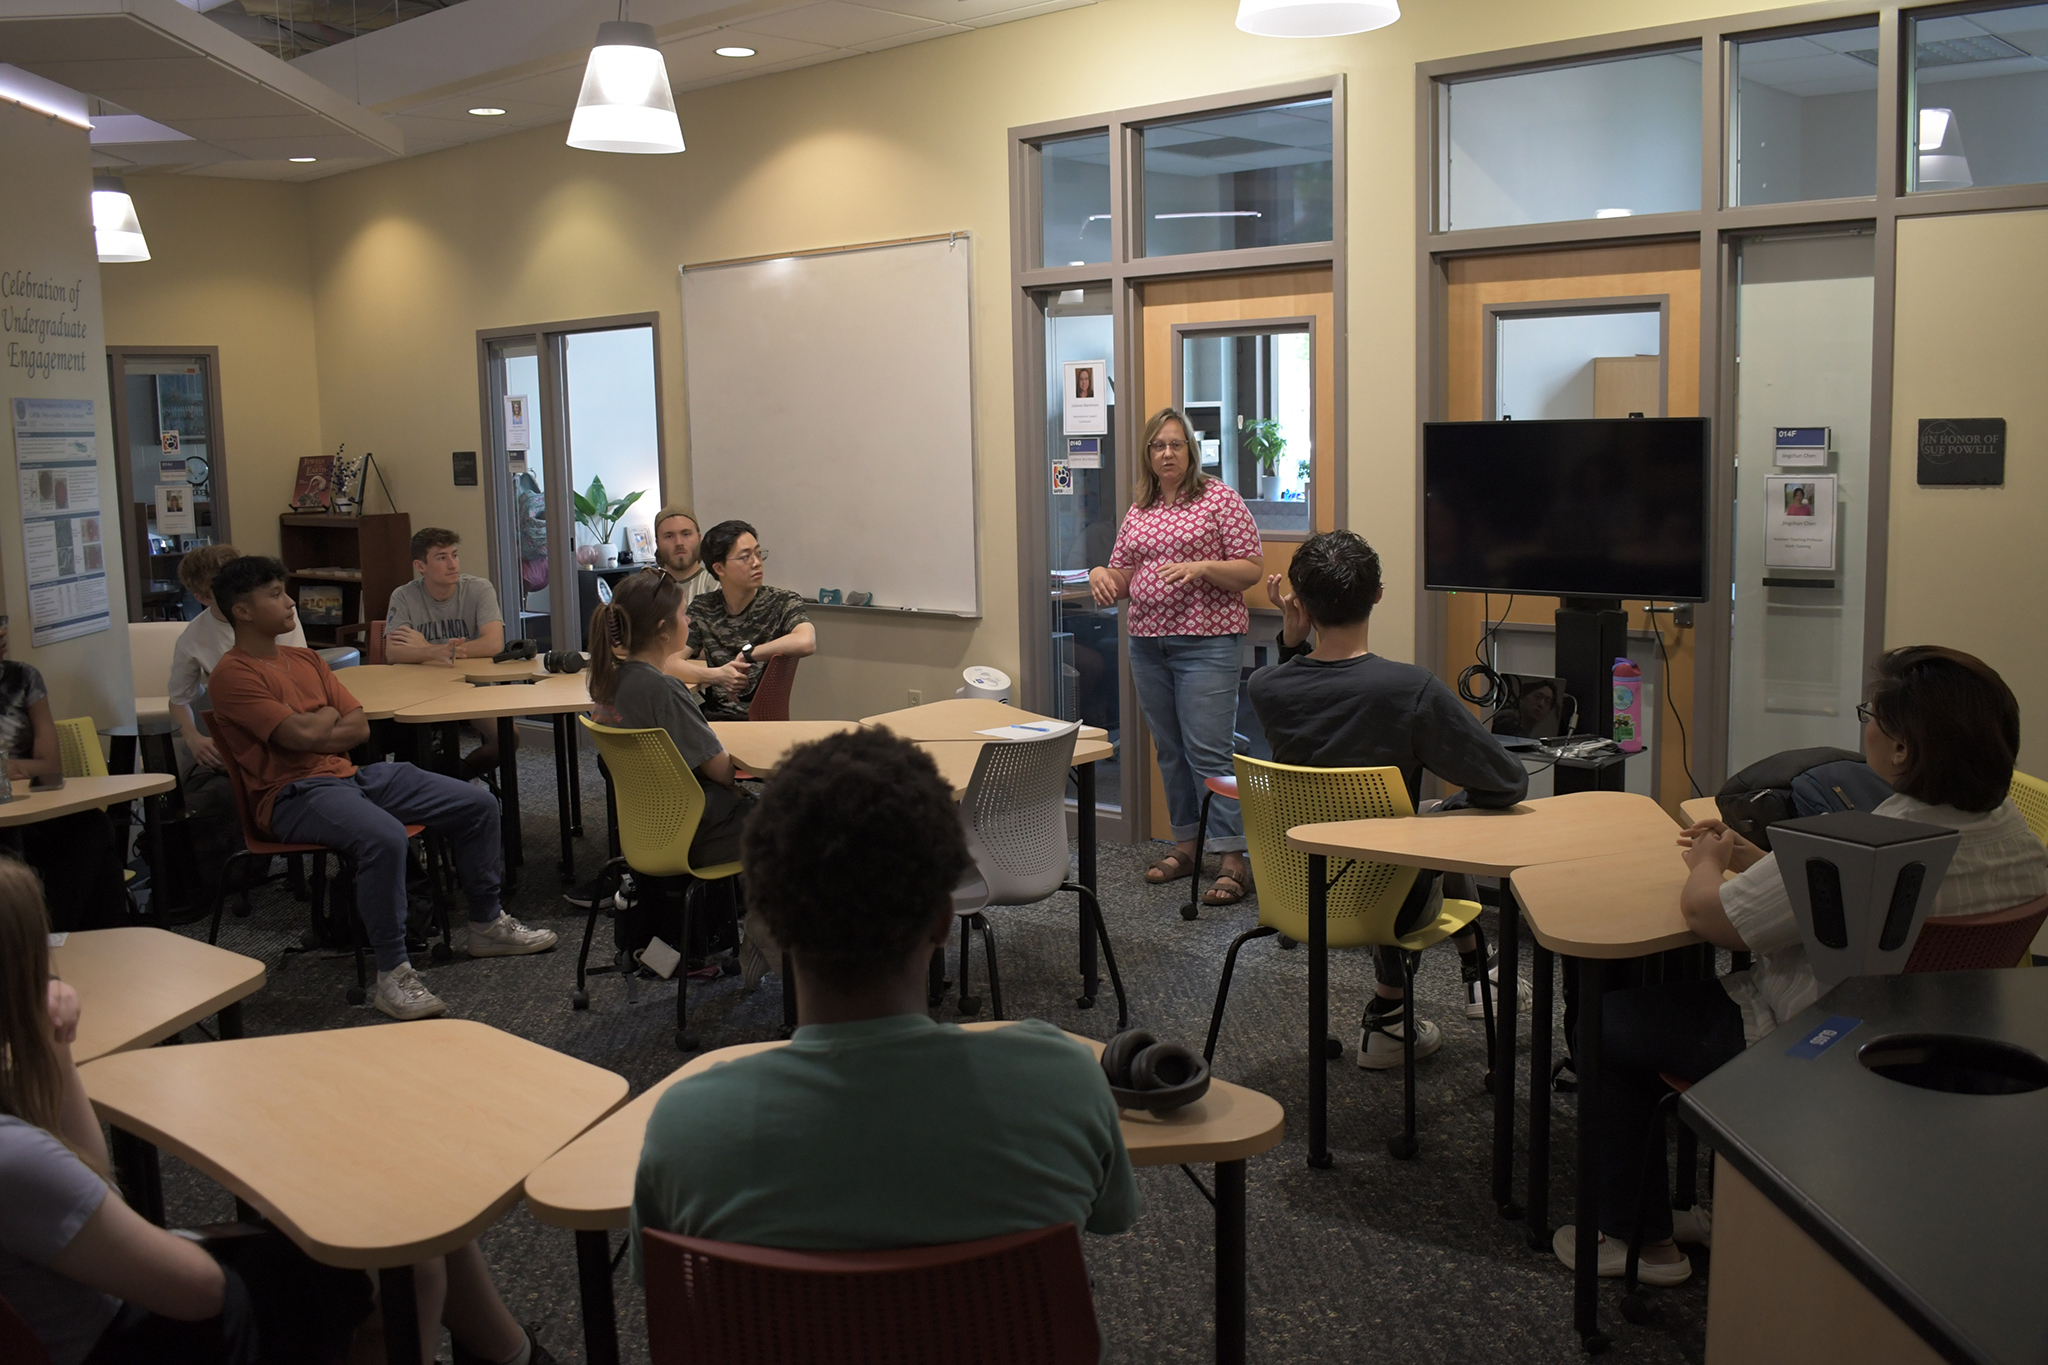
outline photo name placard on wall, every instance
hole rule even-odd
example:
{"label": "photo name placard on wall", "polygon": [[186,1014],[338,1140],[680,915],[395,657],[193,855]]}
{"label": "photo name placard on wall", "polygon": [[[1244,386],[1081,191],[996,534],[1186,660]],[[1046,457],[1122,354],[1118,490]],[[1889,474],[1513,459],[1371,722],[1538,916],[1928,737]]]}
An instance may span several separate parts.
{"label": "photo name placard on wall", "polygon": [[1102,435],[1108,432],[1107,404],[1109,391],[1106,360],[1087,360],[1063,364],[1062,411],[1062,435]]}
{"label": "photo name placard on wall", "polygon": [[1768,477],[1766,481],[1765,534],[1764,564],[1766,568],[1825,570],[1836,569],[1836,476],[1830,475]]}

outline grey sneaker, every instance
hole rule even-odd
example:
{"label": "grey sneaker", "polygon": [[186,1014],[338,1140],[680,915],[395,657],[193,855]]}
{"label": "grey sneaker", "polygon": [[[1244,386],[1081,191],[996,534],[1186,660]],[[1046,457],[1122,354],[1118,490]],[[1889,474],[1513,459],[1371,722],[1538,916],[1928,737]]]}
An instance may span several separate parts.
{"label": "grey sneaker", "polygon": [[[1402,1014],[1397,1011],[1374,1019],[1362,1031],[1356,1065],[1368,1069],[1386,1069],[1402,1067],[1404,1058]],[[1441,1033],[1435,1025],[1425,1020],[1417,1019],[1414,1055],[1418,1060],[1441,1049]]]}
{"label": "grey sneaker", "polygon": [[379,973],[374,992],[374,1002],[377,1008],[392,1018],[403,1021],[417,1020],[446,1014],[448,1006],[428,989],[408,962],[387,973]]}
{"label": "grey sneaker", "polygon": [[[1480,983],[1475,979],[1465,981],[1466,998],[1465,1015],[1468,1019],[1481,1020],[1486,1016],[1482,999]],[[1499,984],[1499,964],[1496,958],[1490,965],[1488,975],[1491,985],[1496,1016],[1505,1012]],[[1528,1012],[1532,1004],[1532,988],[1528,978],[1517,977],[1516,1005],[1519,1011]]]}
{"label": "grey sneaker", "polygon": [[472,958],[531,954],[546,951],[557,945],[558,937],[552,930],[529,928],[509,915],[502,913],[487,924],[480,925],[472,921],[468,926],[467,951]]}

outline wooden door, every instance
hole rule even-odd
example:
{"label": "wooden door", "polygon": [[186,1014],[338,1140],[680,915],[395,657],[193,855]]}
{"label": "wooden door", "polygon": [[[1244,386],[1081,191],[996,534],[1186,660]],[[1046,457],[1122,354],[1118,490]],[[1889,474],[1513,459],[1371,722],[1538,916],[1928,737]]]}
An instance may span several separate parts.
{"label": "wooden door", "polygon": [[[1664,416],[1699,415],[1700,282],[1698,244],[1687,241],[1453,259],[1446,267],[1447,417],[1452,420],[1483,420],[1487,415],[1487,335],[1492,307],[1576,303],[1607,298],[1663,296],[1669,299]],[[1641,604],[1628,604],[1630,631],[1648,629],[1652,619],[1661,628],[1669,657],[1662,719],[1670,720],[1674,705],[1688,735],[1698,733],[1693,718],[1696,659],[1692,631],[1675,629],[1669,616],[1650,618]],[[1483,627],[1484,603],[1480,593],[1446,594],[1441,675],[1451,679],[1474,658]],[[1625,362],[1596,377],[1596,404],[1611,405],[1598,416],[1654,409],[1655,377],[1651,366]],[[1684,746],[1673,725],[1660,747],[1656,788],[1666,809],[1676,814],[1679,801],[1691,794],[1685,771]],[[1515,598],[1506,620],[1549,626],[1559,600],[1524,595]]]}
{"label": "wooden door", "polygon": [[[1337,527],[1338,463],[1342,457],[1337,444],[1334,313],[1331,269],[1323,267],[1288,271],[1238,274],[1156,282],[1141,286],[1139,302],[1141,412],[1135,427],[1141,434],[1146,418],[1175,401],[1176,377],[1183,369],[1177,329],[1202,329],[1237,323],[1254,332],[1263,325],[1306,325],[1310,336],[1313,446],[1309,488],[1310,524],[1316,532]],[[1150,799],[1149,827],[1154,838],[1171,837],[1163,789],[1156,762],[1148,760]],[[1266,572],[1284,572],[1301,537],[1281,538],[1262,532]],[[1245,594],[1252,609],[1269,609],[1262,582]]]}

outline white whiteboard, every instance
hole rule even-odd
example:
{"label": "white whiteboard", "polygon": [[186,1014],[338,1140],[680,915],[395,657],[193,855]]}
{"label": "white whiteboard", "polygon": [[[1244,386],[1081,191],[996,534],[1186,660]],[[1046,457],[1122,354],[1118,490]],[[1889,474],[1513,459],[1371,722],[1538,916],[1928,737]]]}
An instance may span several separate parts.
{"label": "white whiteboard", "polygon": [[703,527],[734,517],[754,524],[771,555],[766,581],[815,600],[821,588],[872,593],[875,607],[979,616],[968,239],[964,233],[928,241],[683,269],[681,282],[693,503]]}

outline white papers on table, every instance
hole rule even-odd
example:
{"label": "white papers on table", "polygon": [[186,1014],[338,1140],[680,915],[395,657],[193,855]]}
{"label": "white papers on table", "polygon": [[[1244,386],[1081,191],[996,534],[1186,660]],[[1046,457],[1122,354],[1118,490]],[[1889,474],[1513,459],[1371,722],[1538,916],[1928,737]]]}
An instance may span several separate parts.
{"label": "white papers on table", "polygon": [[1021,723],[978,731],[978,735],[1000,740],[1027,740],[1040,739],[1062,728],[1060,724],[1052,723],[1026,724]]}

